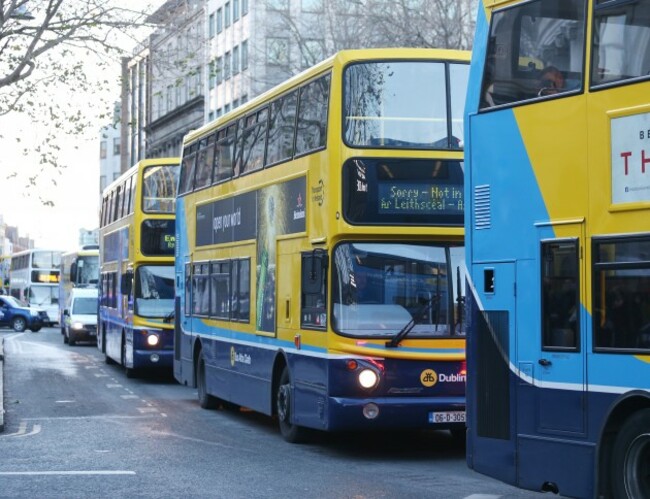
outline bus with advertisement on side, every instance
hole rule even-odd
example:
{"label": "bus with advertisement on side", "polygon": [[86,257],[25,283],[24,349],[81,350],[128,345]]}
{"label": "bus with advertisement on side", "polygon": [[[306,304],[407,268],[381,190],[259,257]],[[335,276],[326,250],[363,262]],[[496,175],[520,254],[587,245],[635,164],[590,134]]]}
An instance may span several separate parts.
{"label": "bus with advertisement on side", "polygon": [[124,367],[127,377],[132,377],[139,372],[156,369],[171,371],[173,350],[173,325],[174,279],[175,199],[179,165],[179,158],[159,158],[139,161],[104,190],[100,215],[100,245],[99,308],[97,344],[109,364],[117,363]]}
{"label": "bus with advertisement on side", "polygon": [[468,423],[467,462],[472,469],[526,489],[555,492],[569,497],[650,498],[650,214],[650,0],[541,0],[519,1],[483,0],[479,7],[466,110],[466,236],[468,276]]}
{"label": "bus with advertisement on side", "polygon": [[59,322],[59,306],[58,302],[59,294],[58,289],[59,283],[62,251],[49,249],[34,248],[11,254],[9,293],[17,299],[31,306],[45,310],[48,316],[47,325],[51,326]]}
{"label": "bus with advertisement on side", "polygon": [[468,52],[430,49],[377,49],[342,51],[185,137],[177,205],[174,375],[180,383],[197,388],[201,407],[242,406],[277,418],[282,436],[291,443],[306,439],[310,430],[428,428],[448,430],[464,439],[465,425],[465,323],[463,315],[464,285],[462,123],[469,59]]}
{"label": "bus with advertisement on side", "polygon": [[99,277],[99,245],[84,245],[76,250],[63,253],[61,260],[61,272],[59,286],[59,322],[61,329],[61,334],[65,333],[65,328],[64,311],[69,301],[71,291],[75,288],[97,288]]}

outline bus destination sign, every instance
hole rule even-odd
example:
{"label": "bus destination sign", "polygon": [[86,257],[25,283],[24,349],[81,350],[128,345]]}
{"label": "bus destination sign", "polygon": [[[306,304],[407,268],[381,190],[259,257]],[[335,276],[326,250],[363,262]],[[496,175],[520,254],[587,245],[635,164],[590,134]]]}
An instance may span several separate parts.
{"label": "bus destination sign", "polygon": [[36,283],[40,283],[53,284],[59,283],[60,276],[58,271],[44,271],[32,270],[32,282]]}
{"label": "bus destination sign", "polygon": [[430,184],[395,182],[378,182],[378,210],[380,214],[402,214],[406,215],[441,214],[462,214],[464,206],[463,185]]}

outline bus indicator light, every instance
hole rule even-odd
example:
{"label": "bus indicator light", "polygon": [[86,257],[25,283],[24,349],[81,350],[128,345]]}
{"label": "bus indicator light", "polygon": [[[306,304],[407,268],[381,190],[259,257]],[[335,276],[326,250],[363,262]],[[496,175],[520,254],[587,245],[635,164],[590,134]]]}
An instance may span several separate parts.
{"label": "bus indicator light", "polygon": [[358,365],[357,361],[353,359],[351,359],[347,361],[346,366],[348,370],[352,371],[357,369]]}

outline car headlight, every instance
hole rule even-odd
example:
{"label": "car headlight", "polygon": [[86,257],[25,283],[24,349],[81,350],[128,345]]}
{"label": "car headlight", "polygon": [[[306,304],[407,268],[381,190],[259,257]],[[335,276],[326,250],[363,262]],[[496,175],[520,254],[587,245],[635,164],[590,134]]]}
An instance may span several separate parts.
{"label": "car headlight", "polygon": [[73,324],[72,322],[71,328],[74,330],[80,330],[84,329],[84,324],[80,322],[74,322]]}
{"label": "car headlight", "polygon": [[33,317],[37,317],[39,316],[39,312],[35,310],[30,310],[30,315]]}

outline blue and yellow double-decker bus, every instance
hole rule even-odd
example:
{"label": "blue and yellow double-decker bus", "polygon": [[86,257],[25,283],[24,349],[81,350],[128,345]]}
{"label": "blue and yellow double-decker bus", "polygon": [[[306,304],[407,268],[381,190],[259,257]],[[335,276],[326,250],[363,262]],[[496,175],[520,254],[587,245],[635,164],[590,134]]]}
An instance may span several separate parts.
{"label": "blue and yellow double-decker bus", "polygon": [[179,166],[179,158],[141,160],[124,173],[104,190],[100,218],[100,252],[99,308],[97,345],[105,355],[107,364],[117,363],[123,366],[129,378],[139,371],[156,368],[172,369],[173,335],[175,200]]}
{"label": "blue and yellow double-decker bus", "polygon": [[179,382],[197,387],[200,404],[206,408],[224,401],[277,417],[283,435],[289,442],[304,439],[307,428],[325,430],[395,428],[441,428],[465,435],[465,324],[463,314],[464,286],[462,120],[470,54],[459,51],[404,49],[343,51],[185,137],[177,205],[175,376]]}
{"label": "blue and yellow double-decker bus", "polygon": [[468,465],[476,470],[528,489],[550,491],[573,497],[642,498],[650,495],[650,0],[482,0],[479,9],[467,101],[466,130],[466,231],[468,269],[471,283],[468,299]]}

